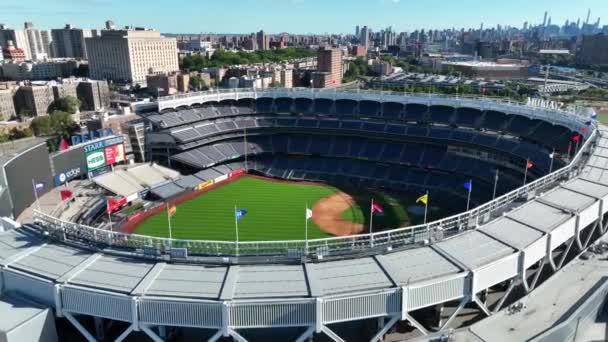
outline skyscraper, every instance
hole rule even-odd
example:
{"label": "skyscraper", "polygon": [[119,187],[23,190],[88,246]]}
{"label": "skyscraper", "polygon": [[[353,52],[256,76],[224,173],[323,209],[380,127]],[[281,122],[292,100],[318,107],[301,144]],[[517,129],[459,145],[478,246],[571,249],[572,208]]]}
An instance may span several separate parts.
{"label": "skyscraper", "polygon": [[24,31],[28,42],[30,53],[31,58],[36,60],[40,59],[44,59],[49,57],[49,53],[50,43],[51,40],[48,34],[48,31],[41,31],[34,28],[32,22],[24,22]]}

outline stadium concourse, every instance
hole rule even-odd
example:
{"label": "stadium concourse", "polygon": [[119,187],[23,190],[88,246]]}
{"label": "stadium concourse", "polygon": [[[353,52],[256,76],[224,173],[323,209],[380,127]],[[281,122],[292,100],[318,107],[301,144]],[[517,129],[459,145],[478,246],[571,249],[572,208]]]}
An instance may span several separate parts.
{"label": "stadium concourse", "polygon": [[[191,146],[175,140],[175,131],[168,127],[155,127],[151,149],[154,160],[193,172],[187,179],[225,181],[239,167],[285,179],[327,180],[342,177],[361,186],[429,188],[456,196],[453,190],[472,178],[480,189],[471,210],[421,225],[346,237],[292,241],[223,242],[168,239],[120,233],[67,221],[36,210],[33,222],[0,234],[2,301],[9,303],[18,296],[36,304],[28,312],[29,322],[45,307],[61,322],[68,322],[88,341],[145,336],[155,341],[196,338],[216,341],[225,337],[240,341],[291,340],[378,341],[390,332],[407,333],[406,337],[442,338],[458,327],[465,340],[495,341],[491,333],[511,330],[494,317],[512,316],[510,321],[523,327],[511,336],[518,340],[559,341],[572,332],[596,323],[593,318],[605,296],[599,272],[581,283],[575,277],[591,273],[577,257],[592,258],[589,253],[603,254],[607,248],[599,242],[605,236],[608,189],[608,130],[589,117],[568,111],[495,102],[485,99],[423,98],[401,94],[352,93],[274,90],[263,93],[251,92],[203,93],[161,100],[160,107],[188,103],[204,106],[190,111],[234,112],[236,102],[224,107],[219,101],[250,101],[258,117],[261,106],[271,106],[272,126],[262,134],[248,124],[247,139],[259,139],[251,149],[242,128],[209,136],[198,135]],[[330,114],[314,116],[315,127],[295,130],[278,124],[283,118],[297,126],[313,114],[289,113],[279,119],[276,108],[284,101],[293,109],[304,97],[331,98],[328,111],[315,104],[315,112]],[[201,167],[172,157],[210,146],[214,148],[199,155],[213,158]],[[340,97],[358,98],[350,115],[358,119],[333,118]],[[557,304],[532,326],[529,322],[544,295],[552,296]],[[226,158],[231,149],[222,150],[214,145],[235,138],[233,149],[240,140],[247,157]],[[437,108],[449,104],[465,104],[475,121],[468,126],[458,119],[461,107]],[[496,172],[483,172],[498,168],[506,180],[494,201],[491,194]],[[333,149],[311,153],[314,140],[305,140],[313,135]],[[376,115],[360,114],[368,100],[375,100]],[[339,121],[338,129],[322,130],[324,121]],[[175,112],[154,114],[175,117],[183,123],[187,115]],[[0,316],[11,314],[10,305],[0,305]],[[421,117],[410,122],[407,116],[423,108]],[[449,159],[458,156],[458,167],[451,173]],[[259,119],[230,119],[234,122],[253,121],[258,128]],[[448,118],[440,123],[430,120],[437,115]],[[493,131],[494,115],[502,118]],[[335,146],[348,146],[338,155]],[[409,151],[418,157],[408,163]],[[525,295],[526,306],[516,304]],[[386,119],[388,111],[399,119]],[[399,133],[388,133],[393,125]]]}

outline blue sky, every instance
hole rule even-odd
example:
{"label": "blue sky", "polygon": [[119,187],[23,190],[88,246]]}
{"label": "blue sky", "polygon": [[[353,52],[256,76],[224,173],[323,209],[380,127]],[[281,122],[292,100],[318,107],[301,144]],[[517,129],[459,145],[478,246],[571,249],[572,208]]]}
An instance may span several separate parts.
{"label": "blue sky", "polygon": [[120,26],[129,25],[152,27],[164,32],[179,33],[217,32],[228,33],[247,33],[261,29],[273,33],[286,32],[299,33],[353,33],[355,25],[367,25],[376,30],[389,26],[399,31],[409,31],[419,28],[479,27],[482,21],[486,27],[498,24],[521,26],[523,22],[540,23],[545,10],[549,11],[553,23],[563,24],[566,19],[576,20],[579,16],[584,22],[588,8],[592,8],[592,22],[601,16],[603,25],[608,24],[608,0],[389,0],[168,0],[0,0],[0,23],[6,23],[13,27],[22,27],[23,21],[32,21],[37,28],[57,28],[69,23],[81,28],[101,28],[105,20],[110,19]]}

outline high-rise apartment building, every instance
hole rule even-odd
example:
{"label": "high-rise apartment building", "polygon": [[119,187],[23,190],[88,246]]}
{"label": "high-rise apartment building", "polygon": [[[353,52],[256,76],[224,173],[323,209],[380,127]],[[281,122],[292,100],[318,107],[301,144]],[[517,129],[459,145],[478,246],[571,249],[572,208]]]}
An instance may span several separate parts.
{"label": "high-rise apartment building", "polygon": [[113,30],[103,30],[100,36],[93,37],[85,39],[89,62],[89,69],[90,77],[94,79],[105,79],[117,82],[145,85],[147,74],[165,74],[179,71],[177,42],[175,38],[166,38],[157,31],[140,28],[135,29]]}
{"label": "high-rise apartment building", "polygon": [[49,51],[51,39],[47,31],[42,31],[34,28],[32,22],[25,22],[24,25],[24,31],[26,35],[31,57],[31,59],[38,60],[45,59],[49,57]]}
{"label": "high-rise apartment building", "polygon": [[337,48],[321,47],[318,51],[317,67],[318,71],[313,74],[313,87],[318,88],[338,87],[342,82],[342,50]]}
{"label": "high-rise apartment building", "polygon": [[51,29],[53,58],[66,58],[87,59],[87,55],[85,42],[85,38],[91,37],[91,31],[75,28],[68,24],[62,29]]}
{"label": "high-rise apartment building", "polygon": [[261,31],[260,31],[256,34],[257,48],[259,50],[268,50],[269,48],[269,41],[268,37],[262,29]]}

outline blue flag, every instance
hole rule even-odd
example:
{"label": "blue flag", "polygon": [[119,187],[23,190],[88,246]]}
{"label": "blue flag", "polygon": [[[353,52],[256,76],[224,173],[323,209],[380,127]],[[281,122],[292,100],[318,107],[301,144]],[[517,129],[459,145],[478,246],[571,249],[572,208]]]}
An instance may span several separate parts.
{"label": "blue flag", "polygon": [[472,181],[470,180],[464,183],[464,188],[469,191],[473,190],[472,189]]}
{"label": "blue flag", "polygon": [[236,209],[235,212],[236,219],[239,220],[245,216],[248,212],[247,210],[241,209]]}
{"label": "blue flag", "polygon": [[45,184],[44,182],[39,182],[35,181],[34,184],[34,188],[37,193],[39,193],[44,190]]}

